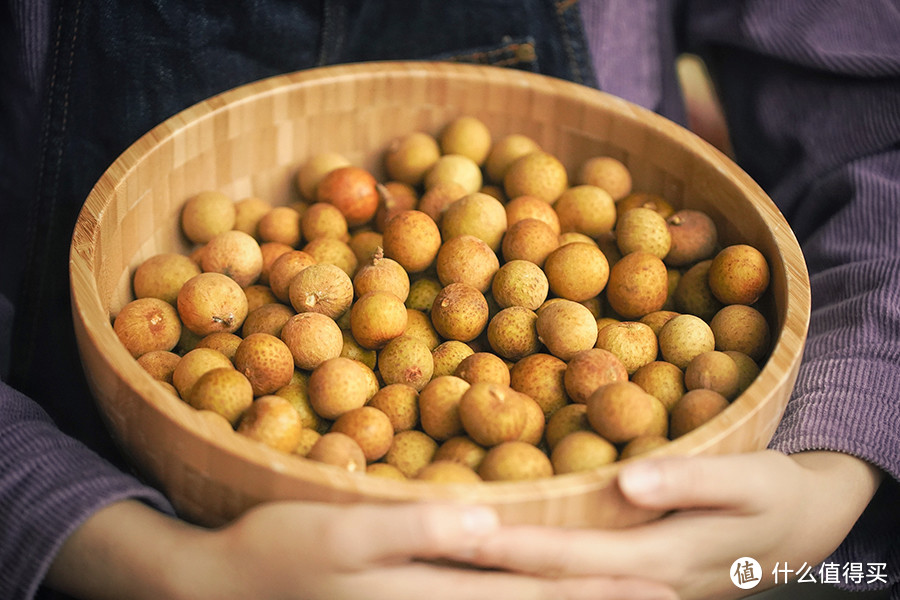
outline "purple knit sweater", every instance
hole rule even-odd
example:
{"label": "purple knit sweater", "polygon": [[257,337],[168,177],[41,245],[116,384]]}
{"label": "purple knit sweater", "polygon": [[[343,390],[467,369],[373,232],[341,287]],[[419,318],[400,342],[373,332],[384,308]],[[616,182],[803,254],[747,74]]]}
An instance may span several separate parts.
{"label": "purple knit sweater", "polygon": [[[679,120],[684,116],[672,69],[677,52],[688,50],[702,55],[711,70],[724,106],[737,161],[768,191],[792,225],[802,245],[811,272],[813,309],[807,348],[795,390],[771,447],[789,453],[823,448],[849,453],[875,464],[888,475],[871,505],[831,560],[836,563],[885,563],[895,599],[900,597],[900,281],[900,8],[890,0],[859,2],[813,0],[727,1],[586,0],[552,3],[559,12],[580,9],[598,87]],[[33,598],[54,554],[66,537],[97,509],[122,498],[139,498],[164,511],[171,510],[163,497],[59,430],[38,404],[3,383],[0,396],[0,598]],[[12,138],[25,141],[38,132],[27,122],[40,123],[38,92],[51,74],[44,75],[45,58],[51,51],[51,17],[36,2],[11,1],[12,15],[0,37],[17,58],[5,60],[0,83],[2,106]],[[0,362],[6,362],[6,338],[13,321],[12,305],[0,295]],[[3,169],[0,193],[6,199],[22,181],[23,170]],[[21,205],[3,207],[3,220],[24,219]],[[4,282],[20,271],[4,259]],[[24,141],[16,158],[31,157]],[[339,53],[325,62],[341,61]]]}

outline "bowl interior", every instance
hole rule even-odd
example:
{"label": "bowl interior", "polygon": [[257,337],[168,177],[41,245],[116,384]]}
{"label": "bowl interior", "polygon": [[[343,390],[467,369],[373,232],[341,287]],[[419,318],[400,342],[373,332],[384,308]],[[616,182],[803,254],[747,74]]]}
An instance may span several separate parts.
{"label": "bowl interior", "polygon": [[190,249],[177,227],[182,202],[199,191],[215,188],[237,199],[255,194],[280,205],[297,198],[293,176],[305,159],[321,151],[337,151],[382,179],[381,154],[398,134],[418,130],[435,133],[454,116],[471,113],[486,122],[496,140],[508,133],[527,134],[564,162],[570,172],[590,156],[608,155],[622,160],[632,172],[636,191],[659,193],[676,206],[705,209],[716,222],[723,243],[751,243],[766,255],[772,271],[771,288],[764,307],[773,325],[773,350],[757,381],[727,410],[705,426],[673,442],[656,454],[720,453],[760,449],[766,446],[782,413],[795,378],[808,323],[808,282],[804,261],[788,224],[764,192],[725,156],[686,130],[648,111],[602,92],[538,75],[499,68],[438,63],[396,62],[329,67],[275,77],[226,92],[179,113],[141,138],[108,169],[87,199],[73,235],[71,270],[74,319],[86,373],[100,407],[117,439],[147,477],[162,486],[185,516],[201,522],[220,523],[264,499],[295,498],[331,501],[441,499],[491,503],[506,521],[611,526],[641,521],[651,515],[624,505],[612,483],[619,465],[542,481],[461,486],[385,481],[286,456],[227,431],[164,391],[123,349],[109,321],[131,297],[131,274],[138,264],[158,252]]}

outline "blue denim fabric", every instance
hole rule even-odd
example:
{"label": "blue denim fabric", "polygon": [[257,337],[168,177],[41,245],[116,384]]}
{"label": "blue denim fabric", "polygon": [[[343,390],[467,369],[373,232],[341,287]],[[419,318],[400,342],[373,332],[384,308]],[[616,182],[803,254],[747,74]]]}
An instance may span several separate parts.
{"label": "blue denim fabric", "polygon": [[[328,0],[322,3],[279,0],[246,0],[224,3],[219,0],[69,0],[60,2],[49,56],[46,112],[41,129],[36,192],[20,199],[31,206],[32,218],[22,268],[26,276],[19,296],[10,383],[42,403],[64,430],[109,455],[112,449],[84,385],[71,328],[67,268],[71,232],[80,207],[95,181],[120,152],[147,130],[185,107],[228,88],[272,75],[325,64],[386,59],[439,59],[497,64],[540,72],[589,84],[594,82],[577,3],[548,0],[424,0],[412,3],[389,0]],[[47,366],[52,365],[53,377],[41,376]]]}

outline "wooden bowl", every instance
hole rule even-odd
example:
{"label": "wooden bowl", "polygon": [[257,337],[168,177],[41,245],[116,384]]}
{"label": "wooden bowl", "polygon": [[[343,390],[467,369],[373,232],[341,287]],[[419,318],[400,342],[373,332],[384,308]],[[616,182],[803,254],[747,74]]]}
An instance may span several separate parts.
{"label": "wooden bowl", "polygon": [[620,464],[536,481],[453,485],[393,481],[353,473],[275,451],[239,435],[170,394],[139,366],[117,339],[110,320],[131,297],[131,273],[140,262],[159,252],[189,250],[178,226],[181,203],[199,191],[215,188],[237,198],[255,195],[283,204],[295,198],[294,176],[299,164],[316,152],[334,150],[381,176],[380,157],[392,137],[417,129],[435,133],[454,116],[471,113],[486,122],[496,139],[511,132],[530,135],[571,169],[593,155],[614,155],[630,168],[638,191],[659,193],[676,206],[704,209],[717,221],[723,243],[751,243],[765,254],[772,268],[768,309],[773,325],[773,349],[757,380],[729,408],[705,425],[654,452],[653,456],[733,453],[762,449],[769,443],[795,382],[808,324],[810,287],[803,257],[787,222],[759,186],[729,159],[692,133],[649,111],[593,89],[540,75],[491,67],[439,63],[395,62],[336,66],[277,76],[228,91],[187,109],[154,128],[125,151],[102,176],[87,199],[74,230],[71,252],[71,288],[76,335],[90,386],[115,438],[142,474],[162,489],[185,518],[206,525],[220,525],[262,501],[290,499],[335,502],[455,501],[493,505],[504,522],[617,528],[658,516],[625,503],[615,483]]}

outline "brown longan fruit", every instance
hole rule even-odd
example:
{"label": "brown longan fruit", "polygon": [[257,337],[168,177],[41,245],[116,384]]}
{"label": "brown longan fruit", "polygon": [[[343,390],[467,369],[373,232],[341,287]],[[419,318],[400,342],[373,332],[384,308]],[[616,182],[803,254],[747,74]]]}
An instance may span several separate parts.
{"label": "brown longan fruit", "polygon": [[671,246],[671,236],[666,220],[657,212],[649,208],[640,207],[627,210],[618,220],[615,231],[617,244],[623,255],[638,251],[647,252],[661,259],[665,258]]}
{"label": "brown longan fruit", "polygon": [[617,201],[628,195],[632,188],[632,177],[629,169],[622,161],[610,156],[597,156],[588,159],[582,163],[578,170],[576,181],[580,184],[589,184],[597,186],[605,190]]}
{"label": "brown longan fruit", "polygon": [[681,369],[685,369],[691,360],[701,353],[715,349],[715,340],[713,332],[708,324],[702,319],[694,315],[684,314],[675,317],[668,321],[661,329],[658,336],[659,347],[662,358]]}
{"label": "brown longan fruit", "polygon": [[384,165],[389,178],[417,187],[423,181],[425,174],[440,158],[441,152],[438,142],[432,135],[421,131],[415,131],[397,137],[391,141],[384,153]]}
{"label": "brown longan fruit", "polygon": [[657,336],[662,327],[667,321],[681,313],[676,311],[663,309],[658,311],[654,311],[643,316],[638,320],[641,322],[649,326]]}
{"label": "brown longan fruit", "polygon": [[465,283],[452,283],[442,288],[436,296],[431,308],[430,314],[436,330],[443,338],[468,342],[479,336],[486,326],[489,318],[489,311],[488,304],[483,294],[475,288]]}
{"label": "brown longan fruit", "polygon": [[597,434],[590,431],[575,431],[566,436],[557,443],[550,456],[554,474],[562,474],[592,470],[614,462],[618,456],[618,451],[614,445]]}
{"label": "brown longan fruit", "polygon": [[718,237],[716,224],[706,212],[694,209],[682,209],[669,216],[666,220],[670,235],[671,245],[669,251],[664,259],[667,265],[675,267],[684,267],[712,257],[718,244]]}
{"label": "brown longan fruit", "polygon": [[484,480],[471,468],[458,462],[447,460],[436,460],[427,465],[419,471],[415,478],[418,480],[441,484],[455,484],[478,483]]}
{"label": "brown longan fruit", "polygon": [[316,189],[321,178],[329,172],[339,167],[349,166],[351,163],[346,157],[339,153],[335,152],[321,152],[314,155],[304,162],[297,172],[296,179],[297,186],[303,197],[307,200],[313,202],[316,200]]}
{"label": "brown longan fruit", "polygon": [[206,272],[216,272],[224,274],[235,280],[240,287],[244,288],[256,282],[262,272],[263,264],[263,257],[259,244],[254,237],[244,232],[236,230],[231,230],[216,235],[208,242],[202,255],[201,264],[202,270]]}
{"label": "brown longan fruit", "polygon": [[721,308],[709,322],[716,342],[716,349],[721,351],[734,350],[748,355],[756,362],[760,364],[770,350],[771,338],[770,328],[767,320],[761,312],[753,307],[740,304],[733,304]]}
{"label": "brown longan fruit", "polygon": [[484,169],[489,180],[499,185],[503,182],[506,171],[511,164],[518,158],[535,151],[540,150],[539,144],[532,138],[523,134],[514,133],[502,137],[493,144],[484,162]]}
{"label": "brown longan fruit", "polygon": [[679,312],[696,315],[707,321],[711,320],[717,311],[723,307],[722,303],[714,296],[708,283],[708,273],[712,262],[710,258],[696,263],[683,273],[676,286],[673,297],[675,307]]}
{"label": "brown longan fruit", "polygon": [[423,183],[426,191],[443,182],[456,182],[464,188],[467,194],[477,192],[483,185],[483,176],[479,165],[469,157],[459,154],[443,154],[425,174]]}
{"label": "brown longan fruit", "polygon": [[718,392],[708,389],[699,388],[687,392],[672,408],[670,412],[670,429],[669,434],[672,439],[676,439],[701,426],[728,407],[728,400]]}
{"label": "brown longan fruit", "polygon": [[297,368],[307,370],[312,370],[328,359],[340,356],[343,346],[343,337],[340,329],[333,319],[319,313],[310,312],[293,315],[284,325],[280,337],[290,350]]}
{"label": "brown longan fruit", "polygon": [[142,262],[135,270],[133,278],[133,287],[135,298],[155,297],[175,305],[177,298],[178,292],[185,282],[202,271],[200,266],[188,257],[178,253],[161,253],[152,256]]}
{"label": "brown longan fruit", "polygon": [[361,229],[353,232],[349,238],[348,245],[353,251],[356,256],[358,265],[361,267],[369,263],[378,252],[383,256],[383,236],[381,232],[370,230]]}
{"label": "brown longan fruit", "polygon": [[369,381],[363,364],[344,357],[337,356],[326,360],[313,369],[309,376],[308,391],[310,404],[317,414],[326,419],[335,419],[347,412],[365,405],[369,398]]}
{"label": "brown longan fruit", "polygon": [[501,251],[505,261],[520,260],[526,260],[542,267],[548,255],[558,247],[559,243],[558,235],[546,222],[533,218],[529,218],[520,220],[509,226],[501,244]]}
{"label": "brown longan fruit", "polygon": [[301,216],[300,226],[303,239],[310,241],[324,237],[331,237],[339,239],[348,239],[348,224],[343,214],[336,206],[325,202],[315,202],[308,207]]}
{"label": "brown longan fruit", "polygon": [[581,184],[569,188],[563,192],[553,205],[559,219],[562,232],[579,232],[594,238],[611,231],[616,224],[616,209],[615,202],[610,194],[605,190],[595,185]]}
{"label": "brown longan fruit", "polygon": [[171,304],[159,298],[145,297],[130,301],[118,312],[113,321],[113,328],[118,338],[132,356],[136,358],[150,351],[158,350],[171,351],[179,341],[182,331],[182,325],[177,311]]}
{"label": "brown longan fruit", "polygon": [[290,283],[298,273],[307,267],[317,262],[313,256],[303,250],[293,250],[280,255],[273,263],[269,272],[269,285],[272,292],[279,301],[286,304],[290,304]]}
{"label": "brown longan fruit", "polygon": [[658,354],[658,343],[656,334],[651,327],[638,321],[623,321],[611,324],[599,329],[596,347],[607,350],[619,358],[630,376],[640,367],[655,360]]}
{"label": "brown longan fruit", "polygon": [[172,373],[172,382],[180,397],[185,401],[189,401],[193,387],[198,379],[207,371],[217,368],[233,368],[233,363],[222,352],[209,348],[195,348],[184,354]]}
{"label": "brown longan fruit", "polygon": [[458,435],[450,438],[440,444],[434,455],[433,460],[452,461],[465,465],[474,470],[477,470],[487,451],[485,448],[477,444],[467,436],[463,435]]}
{"label": "brown longan fruit", "polygon": [[412,186],[399,181],[389,181],[375,185],[381,198],[371,226],[378,232],[383,232],[385,224],[396,214],[404,210],[416,209],[419,203],[418,191]]}
{"label": "brown longan fruit", "polygon": [[445,244],[454,238],[464,235],[471,235],[483,240],[495,253],[500,251],[503,236],[507,228],[506,210],[501,201],[487,194],[477,191],[465,195],[449,205],[443,214],[440,226],[441,237]]}
{"label": "brown longan fruit", "polygon": [[335,466],[350,472],[366,472],[366,461],[364,453],[357,442],[349,436],[340,432],[328,432],[321,436],[307,453],[306,458],[318,462]]}
{"label": "brown longan fruit", "polygon": [[520,306],[536,311],[545,301],[549,292],[549,282],[547,276],[539,266],[529,260],[514,259],[505,263],[499,268],[492,281],[491,288],[492,296],[500,308],[506,308],[512,306]]}
{"label": "brown longan fruit", "polygon": [[754,304],[768,288],[770,277],[769,267],[765,257],[758,249],[746,244],[735,244],[722,249],[713,258],[708,273],[709,287],[715,297],[724,304]]}
{"label": "brown longan fruit", "polygon": [[361,297],[371,291],[381,290],[392,293],[404,302],[408,299],[410,289],[410,283],[409,276],[403,267],[395,260],[383,256],[383,248],[378,247],[368,261],[361,264],[352,279],[354,289],[357,297]]}
{"label": "brown longan fruit", "polygon": [[553,468],[549,458],[545,453],[530,443],[519,441],[506,441],[488,450],[478,469],[478,474],[486,481],[516,481],[538,479],[553,476]]}
{"label": "brown longan fruit", "polygon": [[521,306],[511,306],[501,310],[490,319],[487,328],[487,337],[489,345],[499,355],[505,359],[512,361],[516,361],[539,350],[541,346],[536,329],[537,314],[532,310]]}
{"label": "brown longan fruit", "polygon": [[206,190],[191,197],[183,204],[180,220],[182,230],[188,239],[197,244],[205,244],[217,234],[233,229],[236,212],[234,201],[228,196],[218,191]]}
{"label": "brown longan fruit", "polygon": [[684,383],[684,372],[680,368],[669,362],[657,360],[644,365],[632,374],[631,381],[639,385],[643,390],[659,399],[668,411],[676,403],[687,390]]}
{"label": "brown longan fruit", "polygon": [[413,309],[407,308],[407,326],[404,331],[404,335],[415,338],[423,342],[430,352],[432,351],[443,341],[435,329],[429,315],[422,311]]}
{"label": "brown longan fruit", "polygon": [[622,317],[629,320],[636,320],[651,312],[662,309],[668,294],[668,276],[666,267],[659,257],[643,251],[636,251],[624,256],[611,267],[609,274],[609,279],[606,289],[606,298],[611,308]]}
{"label": "brown longan fruit", "polygon": [[669,414],[659,400],[646,392],[638,385],[630,381],[614,381],[599,388],[587,399],[587,416],[592,428],[604,438],[615,444],[622,444],[642,435],[667,435]]}
{"label": "brown longan fruit", "polygon": [[462,378],[452,375],[447,375],[432,379],[419,393],[419,409],[420,421],[422,430],[434,439],[440,442],[454,437],[463,435],[464,431],[459,414],[459,405],[463,394],[470,388],[470,384]]}
{"label": "brown longan fruit", "polygon": [[597,326],[596,321],[589,309],[580,303],[564,299],[558,299],[558,301],[546,305],[539,310],[536,325],[539,338],[551,354],[563,360],[567,361],[580,351],[595,347],[597,336]]}
{"label": "brown longan fruit", "polygon": [[386,225],[383,233],[384,255],[398,262],[409,273],[416,273],[426,270],[434,261],[440,248],[442,240],[440,231],[436,223],[426,213],[416,210],[409,210],[398,213]]}
{"label": "brown longan fruit", "polygon": [[509,368],[502,358],[490,352],[480,351],[472,354],[462,359],[453,374],[471,384],[482,382],[489,382],[507,386],[510,382]]}
{"label": "brown longan fruit", "polygon": [[560,440],[572,432],[581,430],[588,431],[593,431],[587,416],[587,405],[579,403],[571,403],[561,407],[550,416],[547,420],[544,436],[548,449],[552,451]]}
{"label": "brown longan fruit", "polygon": [[422,194],[418,204],[417,209],[432,218],[437,225],[440,226],[444,213],[451,204],[469,193],[463,185],[456,181],[445,181],[436,183]]}
{"label": "brown longan fruit", "polygon": [[243,340],[243,338],[234,333],[224,332],[215,332],[201,338],[194,347],[197,348],[201,347],[210,348],[220,351],[225,355],[233,362],[237,348]]}
{"label": "brown longan fruit", "polygon": [[292,279],[288,289],[288,296],[291,304],[298,313],[311,312],[316,312],[336,320],[349,309],[353,301],[354,295],[354,285],[349,275],[341,268],[331,264],[321,263],[312,265],[302,270]]}
{"label": "brown longan fruit", "polygon": [[233,427],[237,425],[242,415],[253,403],[253,395],[252,386],[245,376],[230,366],[207,370],[197,379],[191,389],[188,402],[196,409],[212,411],[224,417]]}
{"label": "brown longan fruit", "polygon": [[248,313],[241,328],[241,335],[245,337],[254,333],[267,333],[281,338],[281,333],[284,325],[296,312],[290,307],[279,302],[271,302],[262,305]]}
{"label": "brown longan fruit", "polygon": [[538,150],[521,156],[509,164],[503,178],[503,187],[508,198],[514,198],[525,195],[538,197],[551,204],[568,188],[569,179],[566,168],[558,158],[549,152]]}
{"label": "brown longan fruit", "polygon": [[728,400],[735,398],[738,392],[739,378],[738,366],[732,358],[722,352],[713,350],[702,353],[696,356],[690,361],[685,369],[684,376],[685,385],[688,390],[701,389],[710,389],[721,394]]}
{"label": "brown longan fruit", "polygon": [[739,375],[738,396],[750,386],[759,374],[760,368],[756,362],[750,356],[743,352],[734,350],[725,350],[724,353],[731,357],[737,363]]}
{"label": "brown longan fruit", "polygon": [[288,384],[276,390],[275,394],[287,400],[294,408],[300,417],[303,428],[313,430],[321,434],[327,431],[330,422],[316,413],[309,401],[309,373],[295,370],[294,376]]}
{"label": "brown longan fruit", "polygon": [[378,353],[377,363],[381,377],[385,384],[402,383],[421,391],[432,378],[433,370],[433,359],[430,349],[421,340],[411,336],[401,335],[389,341]]}
{"label": "brown longan fruit", "polygon": [[280,256],[294,250],[292,246],[279,242],[265,242],[260,244],[260,249],[263,259],[263,266],[259,277],[257,283],[245,287],[245,291],[252,287],[259,286],[268,287],[269,283],[269,276],[273,264]]}
{"label": "brown longan fruit", "polygon": [[299,414],[289,402],[280,396],[272,395],[262,395],[254,400],[252,404],[245,410],[236,428],[237,432],[282,452],[291,453],[296,450],[301,440],[301,433],[303,428]]}
{"label": "brown longan fruit", "polygon": [[373,462],[383,457],[389,449],[393,440],[394,432],[392,424],[388,416],[380,410],[372,406],[368,405],[352,409],[341,414],[333,423],[330,430],[343,433],[354,439],[362,450],[367,462]]}
{"label": "brown longan fruit", "polygon": [[551,290],[556,296],[579,302],[590,299],[600,294],[606,286],[610,271],[606,258],[597,245],[577,242],[560,246],[548,255],[543,267]]}
{"label": "brown longan fruit", "polygon": [[406,384],[387,384],[382,387],[368,400],[367,404],[380,410],[386,414],[391,422],[395,433],[415,428],[419,422],[418,398],[419,392]]}
{"label": "brown longan fruit", "polygon": [[524,408],[526,417],[524,426],[518,440],[537,446],[541,444],[546,423],[546,418],[540,405],[537,401],[523,393],[516,392],[517,395]]}
{"label": "brown longan fruit", "polygon": [[474,351],[471,346],[463,342],[456,340],[448,340],[441,343],[432,350],[432,354],[434,365],[433,377],[435,378],[443,375],[452,375],[462,360],[468,356],[472,355]]}
{"label": "brown longan fruit", "polygon": [[173,352],[164,350],[154,350],[145,353],[137,358],[138,364],[156,380],[165,382],[172,383],[174,370],[181,358],[181,356]]}
{"label": "brown longan fruit", "polygon": [[339,267],[352,277],[358,266],[358,262],[355,253],[345,241],[333,238],[319,238],[309,242],[303,247],[303,251],[309,254],[318,263],[325,263],[334,265]]}
{"label": "brown longan fruit", "polygon": [[617,219],[630,210],[637,207],[648,208],[658,213],[665,219],[672,215],[676,209],[664,198],[658,194],[646,192],[632,192],[623,198],[616,201]]}
{"label": "brown longan fruit", "polygon": [[518,440],[525,429],[527,414],[518,392],[505,385],[483,381],[472,384],[463,394],[459,403],[459,416],[466,434],[479,444],[486,447],[494,446],[505,441]]}
{"label": "brown longan fruit", "polygon": [[613,353],[600,348],[591,348],[577,353],[568,361],[564,376],[564,383],[567,394],[572,402],[585,403],[596,389],[614,381],[628,381],[628,373],[622,361]]}
{"label": "brown longan fruit", "polygon": [[233,229],[241,231],[256,237],[257,233],[257,226],[259,221],[263,215],[273,208],[272,203],[265,199],[255,196],[247,196],[235,202],[235,218]]}
{"label": "brown longan fruit", "polygon": [[660,447],[667,445],[670,441],[667,436],[655,435],[645,435],[634,438],[623,447],[619,455],[619,460],[624,460],[650,452]]}
{"label": "brown longan fruit", "polygon": [[261,217],[257,225],[257,234],[261,242],[279,242],[294,247],[298,246],[302,238],[302,233],[300,224],[301,216],[300,212],[291,206],[275,206],[271,210]]}
{"label": "brown longan fruit", "polygon": [[510,370],[510,387],[532,398],[541,408],[547,419],[557,410],[567,404],[569,400],[565,387],[564,376],[567,366],[566,362],[552,355],[541,352],[537,352],[522,358],[515,363]]}
{"label": "brown longan fruit", "polygon": [[459,154],[468,157],[480,166],[484,163],[492,146],[492,133],[485,123],[478,118],[471,115],[463,115],[453,119],[443,127],[439,136],[439,142],[442,154]]}
{"label": "brown longan fruit", "polygon": [[402,335],[406,328],[408,320],[408,315],[406,306],[398,297],[389,292],[377,290],[368,293],[358,299],[352,306],[350,312],[350,327],[354,337],[361,346],[370,349],[379,349],[383,347],[391,340]]}
{"label": "brown longan fruit", "polygon": [[243,290],[235,280],[221,273],[209,272],[198,275],[185,282],[180,291],[176,302],[179,315],[184,326],[201,336],[218,331],[235,332],[240,328],[249,311],[246,296]]}
{"label": "brown longan fruit", "polygon": [[407,478],[413,478],[427,465],[431,462],[437,450],[437,442],[421,430],[412,429],[399,432],[394,435],[393,442],[384,459],[387,463],[397,467]]}
{"label": "brown longan fruit", "polygon": [[533,196],[524,195],[510,199],[506,204],[507,220],[509,229],[519,221],[527,219],[536,219],[548,225],[551,229],[557,235],[561,233],[561,227],[558,215],[552,205],[540,198]]}
{"label": "brown longan fruit", "polygon": [[434,277],[426,276],[422,276],[410,282],[410,290],[405,303],[408,308],[418,310],[429,313],[436,297],[443,287],[441,283]]}
{"label": "brown longan fruit", "polygon": [[353,164],[332,169],[320,179],[316,188],[316,201],[333,204],[344,216],[349,227],[354,227],[369,222],[373,218],[378,207],[379,195],[376,186],[377,181],[369,171]]}
{"label": "brown longan fruit", "polygon": [[464,234],[455,237],[449,238],[443,243],[436,257],[435,265],[437,274],[440,281],[444,286],[457,282],[466,283],[484,293],[490,289],[493,278],[500,266],[497,255],[483,239],[469,234]]}
{"label": "brown longan fruit", "polygon": [[292,353],[286,344],[279,338],[267,333],[254,333],[244,338],[236,348],[233,361],[236,369],[247,377],[251,384],[255,397],[273,393],[290,382],[294,371],[294,362]]}

